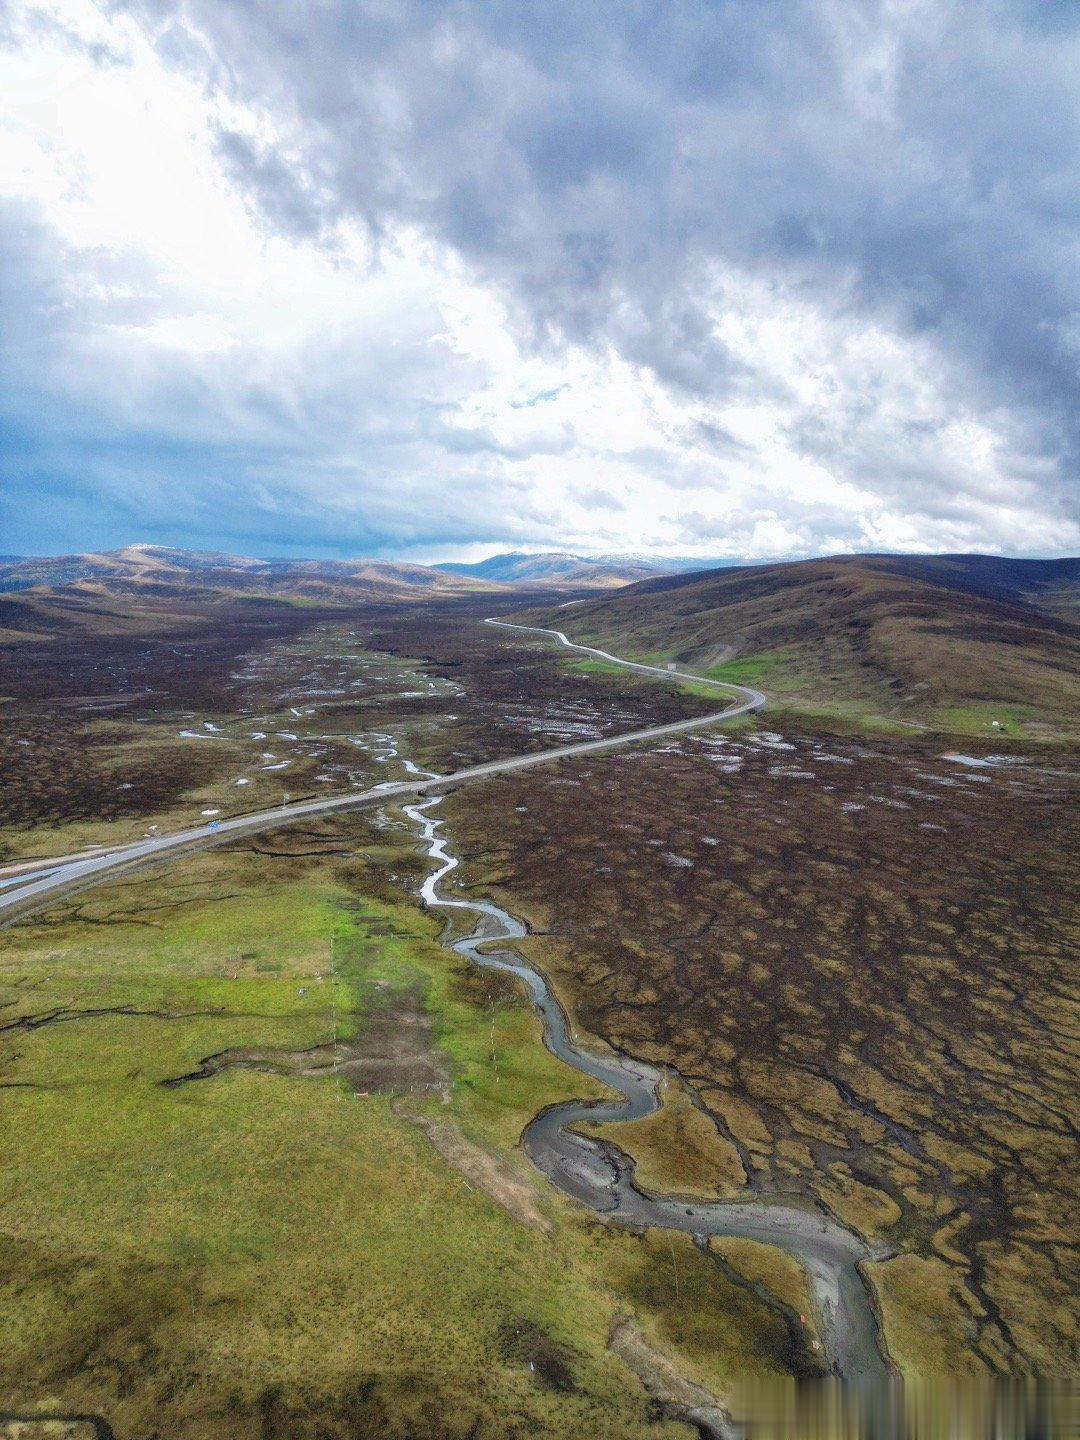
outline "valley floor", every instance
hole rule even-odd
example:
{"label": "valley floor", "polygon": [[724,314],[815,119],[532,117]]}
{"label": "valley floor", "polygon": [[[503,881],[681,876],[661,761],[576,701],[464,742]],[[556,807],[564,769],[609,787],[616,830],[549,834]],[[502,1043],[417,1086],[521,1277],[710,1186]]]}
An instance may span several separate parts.
{"label": "valley floor", "polygon": [[[378,815],[307,823],[115,881],[5,930],[0,965],[1,1413],[100,1417],[116,1440],[387,1435],[689,1437],[686,1416],[705,1397],[759,1416],[754,1435],[792,1433],[795,1373],[812,1373],[816,1322],[800,1269],[773,1248],[606,1226],[549,1187],[518,1145],[524,1126],[549,1103],[590,1094],[587,1081],[550,1054],[517,987],[452,955],[416,894],[428,866],[408,817],[390,808]],[[767,716],[756,724],[496,779],[444,800],[463,893],[493,896],[531,924],[520,948],[550,976],[581,1032],[666,1068],[665,1107],[645,1120],[604,1130],[649,1188],[724,1199],[747,1193],[825,1210],[892,1256],[867,1269],[891,1357],[910,1383],[969,1380],[998,1376],[1056,1378],[1076,1374],[1075,1263],[1076,900],[1068,857],[1075,820],[1076,753],[1065,747],[960,742]],[[437,770],[703,712],[716,702],[672,684],[583,669],[531,641],[485,632],[472,612],[435,607],[330,621],[166,658],[157,649],[93,651],[79,675],[8,674],[2,857],[9,864],[317,792],[399,778],[402,757]],[[845,1422],[830,1403],[807,1402],[795,1434],[838,1436]]]}

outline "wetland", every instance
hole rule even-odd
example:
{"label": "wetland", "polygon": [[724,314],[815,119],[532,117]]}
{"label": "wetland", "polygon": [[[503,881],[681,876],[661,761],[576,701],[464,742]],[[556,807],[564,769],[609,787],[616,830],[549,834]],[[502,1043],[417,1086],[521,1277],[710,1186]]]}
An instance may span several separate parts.
{"label": "wetland", "polygon": [[[1067,1403],[1044,1383],[1075,1372],[1075,940],[1075,756],[1068,746],[878,731],[853,723],[768,715],[476,782],[435,804],[307,820],[104,884],[9,928],[0,962],[0,1106],[5,1152],[0,1286],[13,1329],[0,1390],[8,1414],[67,1415],[142,1440],[165,1413],[168,1435],[329,1435],[433,1433],[646,1436],[750,1432],[830,1437],[856,1425],[824,1376],[903,1377],[911,1434],[936,1434],[919,1388],[967,1376],[983,1413],[995,1412],[987,1381],[1039,1382],[1013,1419]],[[7,656],[5,753],[21,783],[5,790],[5,862],[117,843],[218,815],[477,763],[706,714],[717,699],[672,677],[643,678],[555,653],[546,641],[484,628],[475,602],[330,615],[192,642],[102,639],[61,679]]]}

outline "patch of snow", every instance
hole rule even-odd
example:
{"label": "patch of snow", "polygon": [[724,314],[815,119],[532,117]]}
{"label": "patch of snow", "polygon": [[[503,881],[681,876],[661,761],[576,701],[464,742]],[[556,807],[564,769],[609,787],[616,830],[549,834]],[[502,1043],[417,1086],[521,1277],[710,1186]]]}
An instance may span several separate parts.
{"label": "patch of snow", "polygon": [[793,751],[797,748],[793,743],[784,740],[780,734],[773,732],[760,732],[749,737],[748,743],[757,746],[774,750]]}
{"label": "patch of snow", "polygon": [[994,754],[983,757],[977,757],[959,753],[948,753],[941,756],[944,760],[974,768],[995,768],[1027,764],[1026,760],[1022,757]]}

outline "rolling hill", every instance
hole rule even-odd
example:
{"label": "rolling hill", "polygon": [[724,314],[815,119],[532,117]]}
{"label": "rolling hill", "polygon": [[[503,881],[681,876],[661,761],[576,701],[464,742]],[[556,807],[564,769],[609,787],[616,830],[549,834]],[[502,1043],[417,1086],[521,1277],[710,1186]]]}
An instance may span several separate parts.
{"label": "rolling hill", "polygon": [[619,652],[672,659],[719,677],[758,683],[778,701],[797,707],[941,725],[975,733],[1055,733],[1080,731],[1080,560],[1013,560],[977,555],[926,556],[866,555],[754,566],[655,578],[609,595],[535,613],[573,636]]}
{"label": "rolling hill", "polygon": [[668,567],[635,557],[604,556],[600,557],[580,557],[566,552],[552,552],[537,554],[511,552],[497,555],[476,563],[446,562],[433,568],[443,573],[520,586],[552,587],[559,586],[608,588],[621,586],[665,573]]}
{"label": "rolling hill", "polygon": [[40,557],[0,556],[0,641],[92,630],[102,635],[168,631],[177,623],[203,623],[212,614],[231,608],[320,606],[343,607],[528,590],[536,592],[606,590],[682,568],[680,561],[655,562],[625,556],[584,559],[564,553],[499,555],[477,564],[422,565],[364,560],[301,560],[263,559],[134,543],[119,550]]}
{"label": "rolling hill", "polygon": [[0,593],[34,588],[100,584],[116,593],[141,592],[154,585],[187,590],[261,594],[329,601],[361,593],[365,598],[390,598],[399,593],[440,593],[482,588],[469,578],[448,575],[427,566],[363,560],[298,560],[256,559],[215,552],[193,551],[137,544],[116,551],[0,560]]}
{"label": "rolling hill", "polygon": [[224,611],[322,606],[332,607],[414,600],[503,589],[496,584],[438,572],[430,567],[364,561],[266,560],[145,545],[134,545],[110,552],[0,560],[0,639],[15,640],[88,630],[102,635],[168,631],[178,624],[201,623]]}

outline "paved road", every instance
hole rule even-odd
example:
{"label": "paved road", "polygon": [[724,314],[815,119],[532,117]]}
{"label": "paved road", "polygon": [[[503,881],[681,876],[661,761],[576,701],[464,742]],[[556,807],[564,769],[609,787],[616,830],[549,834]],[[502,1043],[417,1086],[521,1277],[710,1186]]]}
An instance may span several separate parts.
{"label": "paved road", "polygon": [[638,672],[702,683],[735,697],[736,703],[712,714],[637,730],[626,734],[572,744],[468,767],[449,775],[382,783],[367,790],[297,802],[218,822],[214,830],[205,824],[111,848],[95,853],[53,858],[29,868],[13,869],[0,879],[0,927],[53,902],[140,866],[284,825],[309,817],[377,805],[397,797],[444,793],[472,781],[578,755],[599,752],[703,728],[766,705],[766,697],[755,689],[625,660],[593,647],[576,644],[560,631],[516,624],[492,618],[484,622],[502,628],[554,637],[561,644]]}

